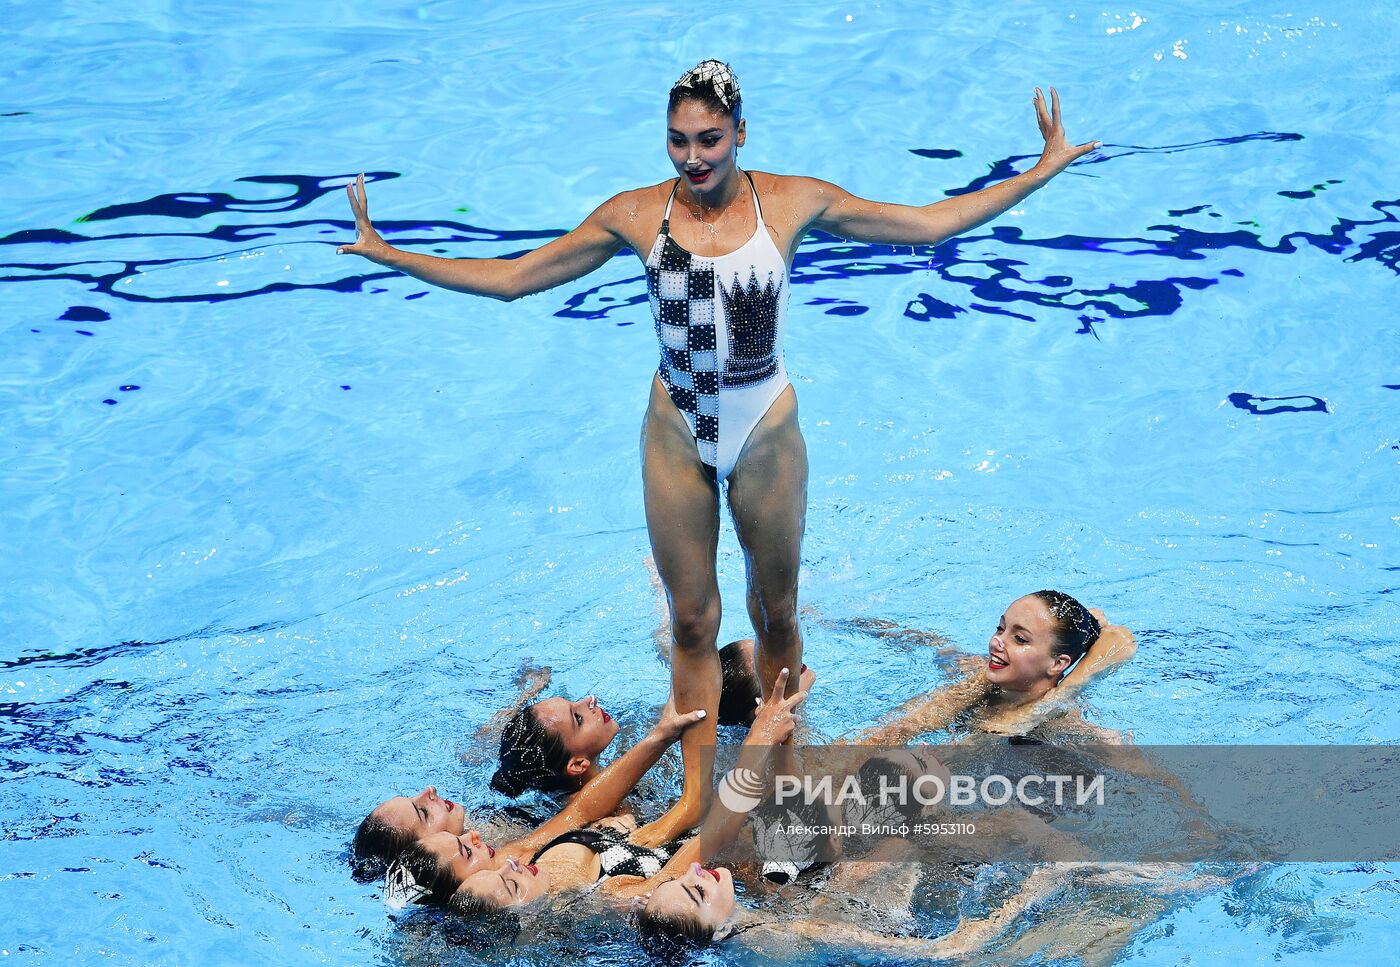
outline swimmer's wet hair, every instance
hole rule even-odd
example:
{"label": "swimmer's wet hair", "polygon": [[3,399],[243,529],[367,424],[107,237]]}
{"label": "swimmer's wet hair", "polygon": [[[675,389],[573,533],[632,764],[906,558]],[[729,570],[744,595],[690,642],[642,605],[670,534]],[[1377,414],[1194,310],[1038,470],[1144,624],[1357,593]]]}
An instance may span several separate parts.
{"label": "swimmer's wet hair", "polygon": [[734,641],[719,650],[722,676],[722,686],[717,713],[717,724],[722,725],[749,725],[753,719],[756,711],[756,699],[761,698],[761,688],[751,663],[746,658],[743,648],[744,641]]}
{"label": "swimmer's wet hair", "polygon": [[1097,639],[1101,631],[1099,622],[1081,603],[1071,596],[1055,590],[1039,590],[1031,595],[1042,601],[1049,611],[1053,620],[1052,628],[1057,638],[1057,654],[1068,654],[1071,658],[1071,665],[1082,657]]}
{"label": "swimmer's wet hair", "polygon": [[714,940],[715,931],[699,922],[696,918],[685,916],[678,917],[660,916],[643,907],[637,914],[637,929],[642,950],[655,962],[665,964],[675,964],[686,963],[692,959],[695,952],[709,946]]}
{"label": "swimmer's wet hair", "polygon": [[426,895],[416,902],[445,906],[460,885],[447,866],[439,863],[437,857],[419,841],[407,846],[390,865],[392,869],[398,866],[411,875],[414,882],[426,891]]}
{"label": "swimmer's wet hair", "polygon": [[742,115],[742,101],[738,81],[729,65],[717,60],[710,59],[703,61],[681,75],[671,88],[668,100],[668,113],[685,100],[698,100],[715,112],[738,121]]}
{"label": "swimmer's wet hair", "polygon": [[478,948],[513,943],[523,930],[522,918],[516,909],[504,909],[474,894],[458,889],[447,901],[447,911],[454,916],[448,919],[449,932],[453,934],[455,940]]}
{"label": "swimmer's wet hair", "polygon": [[367,881],[377,878],[401,853],[415,842],[415,834],[390,824],[372,812],[362,822],[355,833],[352,843],[352,874],[357,880]]}
{"label": "swimmer's wet hair", "polygon": [[561,739],[541,724],[532,705],[515,714],[502,731],[499,749],[499,765],[490,782],[491,789],[514,799],[530,789],[553,792],[569,788],[571,784],[565,770],[569,757]]}

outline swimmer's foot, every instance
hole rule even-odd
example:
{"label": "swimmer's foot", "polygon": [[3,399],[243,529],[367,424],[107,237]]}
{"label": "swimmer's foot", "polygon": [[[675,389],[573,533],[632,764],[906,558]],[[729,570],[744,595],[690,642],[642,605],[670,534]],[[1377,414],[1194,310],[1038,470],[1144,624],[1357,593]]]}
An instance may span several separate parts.
{"label": "swimmer's foot", "polygon": [[689,800],[682,798],[665,814],[653,822],[639,828],[630,838],[631,842],[648,847],[656,847],[673,841],[698,825],[703,817],[703,804],[694,799]]}

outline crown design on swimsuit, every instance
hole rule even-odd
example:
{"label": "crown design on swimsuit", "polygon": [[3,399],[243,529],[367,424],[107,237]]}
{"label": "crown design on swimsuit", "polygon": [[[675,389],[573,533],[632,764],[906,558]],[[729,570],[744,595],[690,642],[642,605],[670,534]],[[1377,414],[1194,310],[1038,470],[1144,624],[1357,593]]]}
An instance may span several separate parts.
{"label": "crown design on swimsuit", "polygon": [[740,386],[764,380],[776,370],[775,352],[776,348],[778,307],[784,283],[770,274],[761,284],[755,272],[751,272],[748,281],[744,284],[736,274],[731,287],[721,283],[719,287],[727,318],[730,343],[724,374],[725,385]]}
{"label": "crown design on swimsuit", "polygon": [[700,93],[709,87],[728,112],[740,99],[739,84],[735,75],[728,65],[715,59],[702,62],[681,75],[673,85],[672,89],[687,89]]}

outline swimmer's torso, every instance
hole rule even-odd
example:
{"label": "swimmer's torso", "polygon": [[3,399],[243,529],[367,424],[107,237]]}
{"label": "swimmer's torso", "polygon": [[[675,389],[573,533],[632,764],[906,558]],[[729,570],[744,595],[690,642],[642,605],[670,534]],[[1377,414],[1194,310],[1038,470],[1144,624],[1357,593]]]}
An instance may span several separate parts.
{"label": "swimmer's torso", "polygon": [[[722,482],[733,471],[748,437],[789,384],[781,352],[788,291],[787,259],[764,223],[759,195],[751,177],[740,174],[742,188],[752,201],[748,210],[735,198],[715,225],[689,224],[686,205],[676,205],[677,182],[668,195],[660,226],[646,257],[648,293],[660,349],[657,377],[688,426],[701,462]],[[730,243],[747,227],[750,234],[733,248],[707,254]],[[690,239],[693,250],[677,237]],[[729,229],[720,233],[720,221]]]}

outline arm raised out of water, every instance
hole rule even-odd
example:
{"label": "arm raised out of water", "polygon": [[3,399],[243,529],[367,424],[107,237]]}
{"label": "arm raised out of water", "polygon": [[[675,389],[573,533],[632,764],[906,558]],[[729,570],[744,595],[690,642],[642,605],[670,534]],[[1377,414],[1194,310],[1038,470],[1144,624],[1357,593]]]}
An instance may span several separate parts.
{"label": "arm raised out of water", "polygon": [[405,251],[388,244],[374,228],[368,215],[363,173],[346,189],[355,219],[358,239],[352,244],[339,246],[336,254],[354,254],[427,283],[461,292],[509,301],[572,281],[598,269],[627,243],[612,227],[624,208],[624,195],[615,196],[592,213],[578,228],[516,259],[453,259]]}
{"label": "arm raised out of water", "polygon": [[1052,105],[1049,109],[1039,88],[1035,89],[1034,104],[1045,145],[1041,158],[1032,169],[986,188],[919,207],[869,201],[857,197],[836,186],[816,179],[802,179],[812,214],[808,227],[861,242],[908,245],[934,245],[980,226],[1015,206],[1074,162],[1100,146],[1100,141],[1074,146],[1067,142],[1061,120],[1058,93],[1051,87]]}

